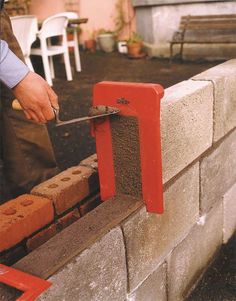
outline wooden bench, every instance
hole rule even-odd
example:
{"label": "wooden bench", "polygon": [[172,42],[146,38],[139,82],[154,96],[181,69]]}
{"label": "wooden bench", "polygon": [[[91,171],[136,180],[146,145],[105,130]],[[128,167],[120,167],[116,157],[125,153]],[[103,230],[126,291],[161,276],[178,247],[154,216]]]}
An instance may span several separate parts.
{"label": "wooden bench", "polygon": [[231,43],[236,43],[236,14],[227,14],[223,15],[194,15],[182,16],[180,22],[178,31],[174,32],[172,39],[170,42],[170,61],[173,57],[173,46],[176,44],[180,44],[180,53],[179,53],[181,60],[183,53],[183,45],[187,43],[196,44]]}

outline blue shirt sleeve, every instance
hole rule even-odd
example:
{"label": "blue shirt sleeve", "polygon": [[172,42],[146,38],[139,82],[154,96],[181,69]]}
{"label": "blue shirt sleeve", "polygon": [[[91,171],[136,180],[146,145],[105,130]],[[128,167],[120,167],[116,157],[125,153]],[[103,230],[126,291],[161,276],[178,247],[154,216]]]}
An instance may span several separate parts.
{"label": "blue shirt sleeve", "polygon": [[4,40],[0,40],[0,81],[1,81],[8,87],[12,89],[13,88],[28,74],[29,70],[29,69],[13,52],[9,49],[8,45]]}

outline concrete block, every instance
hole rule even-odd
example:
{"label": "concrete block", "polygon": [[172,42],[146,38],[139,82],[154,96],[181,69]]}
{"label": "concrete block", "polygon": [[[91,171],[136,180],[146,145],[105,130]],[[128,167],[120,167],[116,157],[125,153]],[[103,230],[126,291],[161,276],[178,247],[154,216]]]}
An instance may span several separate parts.
{"label": "concrete block", "polygon": [[162,147],[163,175],[164,183],[172,178],[198,157],[207,149],[212,145],[213,123],[213,87],[211,83],[207,82],[197,82],[191,80],[187,81],[184,81],[165,90],[165,95],[161,103],[161,131]]}
{"label": "concrete block", "polygon": [[182,301],[190,291],[194,284],[207,267],[209,263],[213,260],[214,256],[222,243],[222,225],[223,221],[222,214],[222,202],[215,207],[206,215],[201,217],[198,223],[189,234],[173,251],[168,260],[168,301]]}
{"label": "concrete block", "polygon": [[223,234],[223,242],[225,243],[229,242],[228,241],[234,233],[236,229],[236,182],[224,196],[223,200],[224,212],[223,211],[224,215]]}
{"label": "concrete block", "polygon": [[221,64],[214,67],[193,77],[194,80],[201,80],[211,81],[214,86],[214,130],[214,142],[218,141],[218,140],[224,136],[231,130],[236,126],[236,59]]}
{"label": "concrete block", "polygon": [[146,212],[146,208],[141,209],[131,216],[122,224],[126,245],[128,270],[130,291],[134,291],[145,278],[153,272],[166,255],[188,232],[190,228],[194,225],[198,218],[199,208],[199,165],[197,163],[189,169],[170,186],[166,190],[164,195],[165,203],[165,212],[161,215],[151,214]]}
{"label": "concrete block", "polygon": [[125,251],[122,232],[120,228],[114,228],[102,238],[80,254],[58,272],[49,279],[54,285],[39,298],[40,301],[52,300],[57,301],[65,300],[72,301],[84,300],[82,301],[98,301],[125,300],[126,296],[126,291],[127,279],[126,270]]}
{"label": "concrete block", "polygon": [[68,169],[64,171],[52,178],[44,182],[33,188],[31,192],[32,194],[44,196],[52,200],[55,206],[56,213],[61,214],[68,209],[72,208],[75,205],[80,201],[89,196],[89,195],[97,190],[99,186],[98,181],[98,175],[96,171],[92,168],[83,166],[76,166]]}
{"label": "concrete block", "polygon": [[10,248],[14,246],[18,243],[25,238],[30,236],[36,231],[50,223],[54,218],[54,213],[53,206],[51,201],[47,199],[42,197],[25,194],[0,206],[0,252]]}
{"label": "concrete block", "polygon": [[202,160],[200,165],[201,185],[201,193],[200,206],[202,212],[207,212],[213,205],[213,204],[221,199],[226,191],[235,183],[236,179],[236,130],[235,130],[228,136],[227,136],[217,148],[212,151]]}
{"label": "concrete block", "polygon": [[167,301],[167,282],[166,284],[167,276],[166,274],[167,270],[166,263],[163,263],[162,265],[158,267],[156,271],[152,274],[138,287],[136,291],[129,296],[128,295],[127,301],[142,301],[146,300],[151,301]]}

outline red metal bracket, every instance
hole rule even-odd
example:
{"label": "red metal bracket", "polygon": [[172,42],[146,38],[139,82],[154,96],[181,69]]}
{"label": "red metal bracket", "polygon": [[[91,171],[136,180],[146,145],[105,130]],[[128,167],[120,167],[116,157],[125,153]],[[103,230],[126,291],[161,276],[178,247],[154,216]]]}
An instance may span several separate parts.
{"label": "red metal bracket", "polygon": [[[164,90],[161,85],[155,84],[125,83],[120,82],[102,82],[95,85],[94,92],[93,105],[104,105],[116,107],[122,111],[118,115],[125,116],[132,116],[138,118],[139,128],[141,169],[142,191],[142,196],[147,208],[147,212],[163,213],[163,207],[162,169],[161,152],[160,125],[160,101],[164,94]],[[102,200],[106,200],[116,194],[116,189],[114,168],[111,131],[109,117],[103,123],[95,122],[93,126],[93,133],[96,139],[96,144],[98,160],[98,165],[100,182],[101,196]]]}
{"label": "red metal bracket", "polygon": [[0,282],[22,291],[24,293],[16,300],[19,301],[34,301],[40,294],[51,286],[50,282],[39,278],[20,271],[4,265],[0,264]]}

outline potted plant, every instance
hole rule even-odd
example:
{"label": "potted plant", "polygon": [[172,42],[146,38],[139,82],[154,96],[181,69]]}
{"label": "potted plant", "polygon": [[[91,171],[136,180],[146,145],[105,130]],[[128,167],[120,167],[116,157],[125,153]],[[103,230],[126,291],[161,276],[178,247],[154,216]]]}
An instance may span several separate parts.
{"label": "potted plant", "polygon": [[115,48],[115,36],[113,31],[107,30],[102,29],[100,30],[99,30],[97,38],[99,46],[99,48],[103,51],[107,53],[113,52]]}
{"label": "potted plant", "polygon": [[142,38],[135,32],[133,32],[130,38],[127,40],[128,56],[135,58],[140,58],[138,57],[143,56],[143,53],[141,53],[142,47]]}
{"label": "potted plant", "polygon": [[86,40],[84,42],[85,49],[91,52],[95,52],[96,50],[96,37],[95,39],[96,34],[94,30],[91,34],[90,32],[89,38]]}

